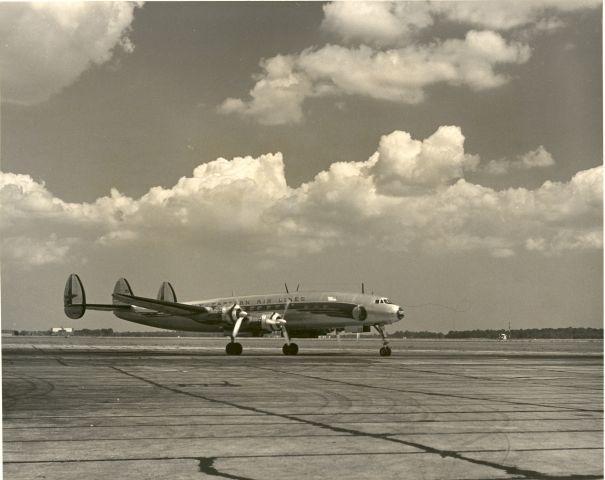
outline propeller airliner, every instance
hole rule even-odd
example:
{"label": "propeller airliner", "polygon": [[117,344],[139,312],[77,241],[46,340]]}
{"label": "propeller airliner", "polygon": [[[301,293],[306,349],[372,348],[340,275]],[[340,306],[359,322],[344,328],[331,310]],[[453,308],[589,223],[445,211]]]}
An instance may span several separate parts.
{"label": "propeller airliner", "polygon": [[286,355],[297,355],[298,347],[290,338],[322,334],[332,330],[356,327],[367,333],[373,326],[381,336],[383,344],[379,351],[381,356],[390,356],[391,352],[385,332],[385,326],[403,319],[404,313],[402,308],[390,302],[389,298],[361,293],[315,292],[289,292],[286,285],[286,293],[245,296],[234,296],[196,301],[178,302],[174,289],[169,282],[163,282],[156,298],[135,296],[127,280],[121,277],[115,284],[111,304],[96,304],[86,303],[86,295],[82,282],[77,274],[70,274],[67,280],[64,292],[64,311],[68,318],[75,319],[81,318],[87,310],[111,311],[119,318],[136,323],[159,328],[182,331],[217,332],[227,332],[232,340],[226,346],[227,355],[240,355],[244,348],[236,341],[240,331],[257,337],[272,332],[280,332],[285,341],[282,351]]}

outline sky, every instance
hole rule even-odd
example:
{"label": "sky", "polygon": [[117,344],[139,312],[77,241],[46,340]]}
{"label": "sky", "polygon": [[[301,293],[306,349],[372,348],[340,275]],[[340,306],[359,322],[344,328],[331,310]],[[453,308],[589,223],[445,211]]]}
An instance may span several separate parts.
{"label": "sky", "polygon": [[54,327],[143,329],[103,312],[88,312],[82,320],[67,320],[62,311],[63,285],[69,273],[77,272],[83,280],[89,302],[108,303],[116,279],[127,277],[137,295],[154,297],[162,281],[171,281],[180,300],[284,291],[284,282],[308,290],[359,291],[364,281],[367,291],[386,296],[406,309],[406,318],[388,330],[432,330],[603,326],[602,60],[602,5],[598,0],[456,2],[300,2],[0,3],[0,195],[2,328],[34,330]]}

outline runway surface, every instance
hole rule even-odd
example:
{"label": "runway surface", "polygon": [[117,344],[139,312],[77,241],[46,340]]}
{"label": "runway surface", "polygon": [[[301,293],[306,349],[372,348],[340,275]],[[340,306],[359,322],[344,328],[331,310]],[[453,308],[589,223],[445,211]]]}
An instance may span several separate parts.
{"label": "runway surface", "polygon": [[3,337],[3,466],[5,479],[217,479],[301,479],[322,478],[371,479],[603,479],[603,342],[425,342],[408,340],[392,342],[393,357],[378,357],[379,340],[299,340],[299,356],[283,356],[279,339],[242,339],[244,354],[240,357],[224,356],[225,339],[99,338]]}

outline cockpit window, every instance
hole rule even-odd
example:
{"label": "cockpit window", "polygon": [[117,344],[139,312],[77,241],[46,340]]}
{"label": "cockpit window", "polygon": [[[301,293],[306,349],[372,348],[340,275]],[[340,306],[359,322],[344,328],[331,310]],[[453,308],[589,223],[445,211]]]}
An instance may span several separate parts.
{"label": "cockpit window", "polygon": [[387,298],[382,297],[384,298],[375,299],[375,304],[391,304],[392,302]]}

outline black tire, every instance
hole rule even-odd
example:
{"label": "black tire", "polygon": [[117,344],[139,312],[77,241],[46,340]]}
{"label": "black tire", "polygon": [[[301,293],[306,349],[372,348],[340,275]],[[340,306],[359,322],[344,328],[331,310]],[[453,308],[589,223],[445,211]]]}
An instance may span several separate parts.
{"label": "black tire", "polygon": [[388,347],[381,347],[379,351],[380,355],[381,356],[383,357],[390,356],[391,351],[390,350]]}
{"label": "black tire", "polygon": [[284,355],[290,355],[290,349],[288,344],[284,344],[282,348],[282,351]]}
{"label": "black tire", "polygon": [[390,347],[386,346],[385,348],[387,352],[387,355],[385,356],[391,356],[391,354],[392,352]]}
{"label": "black tire", "polygon": [[241,355],[243,348],[241,344],[239,343],[235,343],[231,342],[226,345],[226,346],[225,350],[227,355]]}
{"label": "black tire", "polygon": [[291,343],[290,346],[290,355],[297,355],[299,349],[297,344],[295,343]]}

